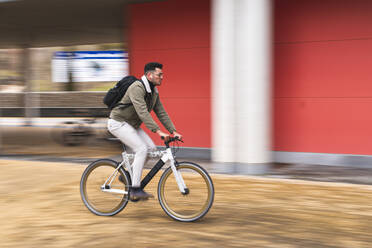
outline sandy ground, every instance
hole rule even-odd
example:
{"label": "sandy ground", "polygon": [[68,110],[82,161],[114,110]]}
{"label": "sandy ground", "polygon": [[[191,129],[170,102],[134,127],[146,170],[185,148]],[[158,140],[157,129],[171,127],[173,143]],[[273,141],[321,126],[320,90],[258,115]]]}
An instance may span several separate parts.
{"label": "sandy ground", "polygon": [[[89,212],[82,203],[79,192],[79,183],[81,175],[86,166],[77,164],[0,160],[0,247],[371,247],[372,239],[371,231],[372,217],[372,186],[335,183],[312,182],[295,180],[219,175],[212,175],[216,192],[214,205],[209,213],[202,219],[194,223],[183,223],[172,220],[162,210],[156,198],[145,202],[129,203],[123,211],[114,217],[100,217]],[[159,175],[148,186],[148,191],[155,195]]]}

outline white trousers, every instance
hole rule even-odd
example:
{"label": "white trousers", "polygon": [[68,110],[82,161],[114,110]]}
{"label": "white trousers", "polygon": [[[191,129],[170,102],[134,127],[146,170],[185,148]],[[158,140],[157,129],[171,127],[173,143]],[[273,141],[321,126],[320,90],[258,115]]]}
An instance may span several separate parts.
{"label": "white trousers", "polygon": [[129,124],[125,122],[119,122],[110,118],[108,121],[108,130],[122,142],[131,148],[135,154],[134,160],[132,166],[133,173],[132,184],[133,187],[140,187],[140,184],[142,173],[143,168],[146,161],[147,154],[148,152],[156,150],[156,146],[148,135],[140,128],[136,129]]}

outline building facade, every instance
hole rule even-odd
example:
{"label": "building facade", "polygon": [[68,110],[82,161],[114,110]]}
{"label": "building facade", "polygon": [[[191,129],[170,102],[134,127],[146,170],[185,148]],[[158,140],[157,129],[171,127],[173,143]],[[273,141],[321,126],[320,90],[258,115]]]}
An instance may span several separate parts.
{"label": "building facade", "polygon": [[165,78],[164,85],[160,89],[163,100],[178,129],[185,135],[186,146],[197,148],[211,148],[213,160],[217,161],[247,163],[288,162],[304,162],[326,164],[369,163],[372,119],[369,114],[372,103],[369,67],[372,63],[372,56],[368,55],[372,48],[372,35],[371,20],[372,2],[363,0],[274,0],[242,0],[238,1],[222,0],[175,0],[132,4],[130,8],[130,18],[129,39],[130,69],[133,74],[141,74],[144,62],[157,61],[164,63]]}

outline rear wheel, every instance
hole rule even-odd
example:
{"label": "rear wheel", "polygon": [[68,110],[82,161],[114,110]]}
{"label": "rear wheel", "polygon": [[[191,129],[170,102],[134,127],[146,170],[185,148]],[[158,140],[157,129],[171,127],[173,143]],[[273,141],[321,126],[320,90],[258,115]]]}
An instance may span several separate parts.
{"label": "rear wheel", "polygon": [[206,171],[200,166],[194,163],[188,162],[181,162],[176,166],[178,173],[181,174],[186,186],[185,193],[183,193],[179,190],[178,185],[171,167],[167,168],[160,179],[158,187],[158,198],[161,206],[166,213],[175,220],[186,222],[194,221],[203,217],[209,210],[213,204],[214,196],[214,188],[212,180]]}
{"label": "rear wheel", "polygon": [[[111,216],[118,213],[127,205],[129,198],[129,186],[131,183],[128,173],[121,168],[117,171],[118,163],[112,160],[106,159],[98,160],[90,164],[83,173],[80,184],[80,191],[82,200],[88,209],[96,215],[105,216]],[[119,180],[119,176],[121,176],[121,180]]]}

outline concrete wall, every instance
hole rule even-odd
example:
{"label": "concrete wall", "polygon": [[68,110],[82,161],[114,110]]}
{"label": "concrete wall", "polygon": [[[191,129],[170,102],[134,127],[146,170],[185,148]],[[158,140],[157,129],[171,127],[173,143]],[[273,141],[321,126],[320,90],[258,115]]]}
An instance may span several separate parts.
{"label": "concrete wall", "polygon": [[[85,108],[89,107],[100,108],[106,108],[102,101],[103,98],[106,92],[83,92],[74,91],[70,92],[56,92],[30,93],[31,97],[36,101],[40,102],[40,108],[71,107],[80,107]],[[24,100],[24,93],[0,93],[0,108],[21,108],[25,107]]]}

